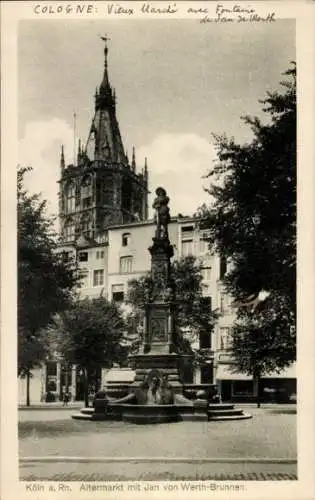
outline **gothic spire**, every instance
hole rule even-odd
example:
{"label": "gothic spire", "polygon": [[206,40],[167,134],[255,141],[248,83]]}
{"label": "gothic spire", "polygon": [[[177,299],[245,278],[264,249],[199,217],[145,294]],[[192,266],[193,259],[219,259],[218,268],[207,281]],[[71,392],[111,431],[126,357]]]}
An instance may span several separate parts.
{"label": "gothic spire", "polygon": [[136,169],[136,165],[135,152],[135,148],[133,145],[132,154],[132,161],[131,165],[134,171]]}
{"label": "gothic spire", "polygon": [[108,75],[108,50],[107,41],[111,40],[110,39],[106,34],[105,37],[99,37],[105,42],[104,51],[104,70],[103,79],[100,88],[100,92],[102,88],[102,90],[106,90],[106,89],[110,90],[110,87]]}
{"label": "gothic spire", "polygon": [[125,163],[125,158],[123,145],[120,133],[119,126],[116,115],[115,97],[115,93],[109,82],[108,69],[108,45],[109,37],[106,35],[99,38],[105,43],[104,50],[104,69],[103,78],[100,86],[95,92],[95,113],[87,143],[87,147],[89,158],[93,159],[111,161],[119,163],[121,162]]}
{"label": "gothic spire", "polygon": [[145,157],[144,171],[144,175],[147,180],[148,178],[148,168],[147,161],[147,157]]}
{"label": "gothic spire", "polygon": [[64,150],[64,145],[61,145],[61,153],[60,164],[61,170],[64,170],[65,166]]}

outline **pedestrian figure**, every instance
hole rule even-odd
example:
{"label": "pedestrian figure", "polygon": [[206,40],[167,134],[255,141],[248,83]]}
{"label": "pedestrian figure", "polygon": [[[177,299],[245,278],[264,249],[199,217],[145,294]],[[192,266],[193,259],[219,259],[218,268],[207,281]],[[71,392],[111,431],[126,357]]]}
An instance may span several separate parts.
{"label": "pedestrian figure", "polygon": [[69,401],[69,395],[68,391],[64,391],[63,396],[63,406],[67,406]]}

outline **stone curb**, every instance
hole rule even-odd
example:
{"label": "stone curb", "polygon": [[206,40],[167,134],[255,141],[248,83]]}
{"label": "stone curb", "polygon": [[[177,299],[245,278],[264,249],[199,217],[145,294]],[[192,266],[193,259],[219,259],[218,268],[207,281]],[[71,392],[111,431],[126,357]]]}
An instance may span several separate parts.
{"label": "stone curb", "polygon": [[19,457],[19,463],[29,463],[33,462],[44,463],[113,463],[196,463],[204,464],[207,463],[242,463],[247,464],[251,463],[264,464],[297,464],[297,459],[291,458],[261,458],[257,457],[239,458],[205,458],[183,457],[82,457],[60,456],[46,456],[38,457]]}
{"label": "stone curb", "polygon": [[48,402],[46,407],[46,405],[35,405],[27,407],[28,406],[18,406],[18,411],[22,411],[51,410],[73,410],[80,409],[84,407],[84,403],[81,403],[69,404],[66,406],[62,406],[62,404],[50,406]]}
{"label": "stone curb", "polygon": [[[62,403],[50,403],[36,404],[29,406],[23,405],[19,405],[18,408],[19,411],[38,410],[62,410],[84,408],[84,402],[76,402],[74,403],[70,403],[66,406],[63,406]],[[284,408],[290,408],[294,409],[297,405],[293,403],[281,404],[273,403],[269,403],[263,404],[263,402],[260,408],[261,410],[265,409]],[[235,407],[257,408],[257,405],[253,403],[248,403],[234,403]]]}

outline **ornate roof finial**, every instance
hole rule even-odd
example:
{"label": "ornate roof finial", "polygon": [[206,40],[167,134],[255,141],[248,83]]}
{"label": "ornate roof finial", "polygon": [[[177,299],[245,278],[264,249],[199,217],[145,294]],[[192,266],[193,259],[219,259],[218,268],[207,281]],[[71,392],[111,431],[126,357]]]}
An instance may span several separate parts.
{"label": "ornate roof finial", "polygon": [[65,166],[64,150],[64,145],[61,145],[61,153],[60,164],[61,170],[64,170]]}
{"label": "ornate roof finial", "polygon": [[144,171],[144,175],[147,179],[148,177],[148,168],[147,161],[147,157],[145,157]]}
{"label": "ornate roof finial", "polygon": [[135,151],[135,147],[133,145],[132,154],[132,162],[131,167],[132,165],[133,170],[135,170],[136,166]]}
{"label": "ornate roof finial", "polygon": [[108,71],[108,49],[107,42],[111,39],[107,35],[103,36],[100,36],[101,40],[102,40],[105,42],[104,53],[104,76],[103,81],[101,85],[101,87],[105,87],[109,86]]}
{"label": "ornate roof finial", "polygon": [[78,142],[78,146],[77,159],[77,163],[79,163],[81,156],[82,151],[81,148],[81,140],[79,137]]}

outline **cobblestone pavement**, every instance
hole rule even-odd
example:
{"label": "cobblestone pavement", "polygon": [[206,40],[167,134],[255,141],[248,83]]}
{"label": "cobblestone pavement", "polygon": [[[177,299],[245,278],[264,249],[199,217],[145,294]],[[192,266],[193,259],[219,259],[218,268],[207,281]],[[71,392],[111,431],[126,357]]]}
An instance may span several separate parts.
{"label": "cobblestone pavement", "polygon": [[38,480],[71,481],[165,481],[188,480],[213,480],[264,481],[297,480],[297,469],[295,464],[229,463],[194,464],[188,463],[121,463],[117,464],[85,463],[59,463],[55,464],[47,463],[21,463],[20,468],[20,479],[30,481]]}
{"label": "cobblestone pavement", "polygon": [[[19,413],[19,453],[21,458],[26,457],[34,459],[20,463],[20,474],[22,480],[71,480],[75,481],[138,480],[196,480],[200,479],[225,480],[296,480],[297,469],[295,461],[297,456],[296,435],[296,408],[290,405],[269,407],[258,409],[253,407],[246,409],[254,416],[250,420],[223,422],[181,422],[169,424],[139,426],[121,422],[107,422],[75,421],[71,419],[72,410],[53,410],[23,411]],[[74,463],[69,457],[84,458],[84,462]],[[46,457],[51,460],[57,459],[51,464],[40,460]],[[105,464],[101,462],[102,457],[109,457]],[[202,458],[215,460],[203,463]],[[267,458],[275,463],[263,463]],[[141,457],[149,460],[145,463],[141,462]],[[226,463],[219,463],[219,459],[225,459]],[[276,463],[286,460],[292,463]],[[175,461],[180,458],[184,461],[180,463]],[[129,456],[134,461],[128,461]]]}
{"label": "cobblestone pavement", "polygon": [[[120,422],[105,422],[75,421],[70,418],[53,421],[22,421],[19,425],[19,451],[21,457],[48,456],[95,457],[189,457],[193,458],[212,457],[240,458],[253,457],[294,459],[297,455],[296,446],[296,416],[293,408],[254,409],[250,408],[253,418],[249,420],[225,422],[182,422],[167,424],[142,426]],[[54,412],[49,410],[49,417]]]}
{"label": "cobblestone pavement", "polygon": [[77,413],[83,405],[72,408],[67,407],[65,408],[61,407],[61,408],[56,407],[52,408],[51,407],[46,409],[42,408],[38,409],[28,409],[24,408],[18,412],[18,418],[19,422],[44,422],[64,420],[70,420],[73,413]]}

